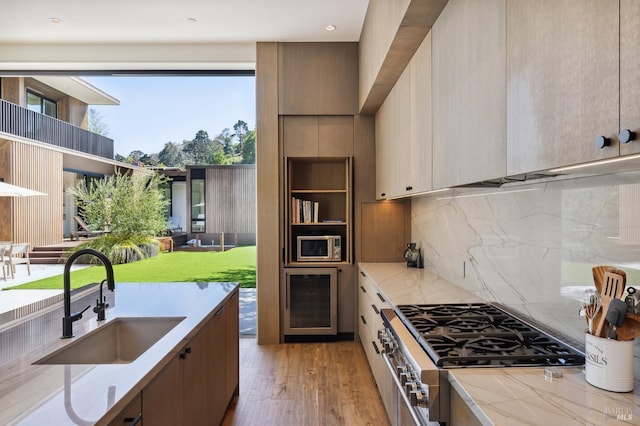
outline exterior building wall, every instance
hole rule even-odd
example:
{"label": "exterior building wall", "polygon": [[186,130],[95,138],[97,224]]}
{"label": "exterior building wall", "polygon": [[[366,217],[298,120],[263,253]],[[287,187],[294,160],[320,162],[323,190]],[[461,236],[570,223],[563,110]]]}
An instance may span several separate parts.
{"label": "exterior building wall", "polygon": [[14,198],[5,198],[0,211],[6,211],[7,205],[12,219],[10,226],[10,235],[3,235],[1,238],[17,242],[29,242],[33,246],[60,243],[62,234],[63,214],[63,154],[55,151],[38,146],[10,141],[5,141],[0,150],[3,157],[7,158],[7,150],[10,163],[8,176],[4,176],[5,182],[42,192],[48,195],[42,196]]}

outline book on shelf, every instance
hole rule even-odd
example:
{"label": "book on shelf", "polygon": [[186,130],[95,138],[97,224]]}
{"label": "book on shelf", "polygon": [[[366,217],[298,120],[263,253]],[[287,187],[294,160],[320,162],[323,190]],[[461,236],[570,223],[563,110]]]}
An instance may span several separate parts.
{"label": "book on shelf", "polygon": [[299,199],[295,197],[292,197],[291,205],[291,209],[292,223],[296,224],[301,223],[319,223],[319,202],[315,201]]}

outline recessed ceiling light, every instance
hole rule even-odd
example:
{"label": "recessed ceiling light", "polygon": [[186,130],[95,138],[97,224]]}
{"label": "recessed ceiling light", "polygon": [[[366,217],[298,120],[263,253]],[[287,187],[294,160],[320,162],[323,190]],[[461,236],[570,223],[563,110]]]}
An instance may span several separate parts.
{"label": "recessed ceiling light", "polygon": [[60,18],[52,17],[50,18],[49,19],[50,23],[57,24],[62,24],[65,22]]}
{"label": "recessed ceiling light", "polygon": [[335,31],[337,27],[334,25],[327,25],[325,28],[325,30],[331,32],[331,31]]}
{"label": "recessed ceiling light", "polygon": [[188,17],[190,18],[187,18],[187,21],[192,24],[193,24],[197,23],[197,19],[192,17]]}

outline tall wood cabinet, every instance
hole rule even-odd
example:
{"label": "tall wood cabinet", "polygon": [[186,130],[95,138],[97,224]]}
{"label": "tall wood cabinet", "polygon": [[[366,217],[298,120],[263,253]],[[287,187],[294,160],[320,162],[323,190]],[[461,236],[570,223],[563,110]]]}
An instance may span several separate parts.
{"label": "tall wood cabinet", "polygon": [[[503,177],[506,171],[505,98],[505,0],[468,1],[464,0],[450,0],[432,27],[433,153],[433,188],[436,189]],[[539,2],[520,2],[530,4]]]}
{"label": "tall wood cabinet", "polygon": [[[587,162],[619,155],[617,139],[619,112],[619,62],[628,60],[619,56],[619,0],[578,1],[574,0],[542,0],[533,2],[509,1],[507,9],[507,129],[508,148],[507,175],[516,174]],[[594,141],[599,136],[611,138],[611,145],[602,149],[596,147]],[[634,25],[638,27],[636,14]]]}

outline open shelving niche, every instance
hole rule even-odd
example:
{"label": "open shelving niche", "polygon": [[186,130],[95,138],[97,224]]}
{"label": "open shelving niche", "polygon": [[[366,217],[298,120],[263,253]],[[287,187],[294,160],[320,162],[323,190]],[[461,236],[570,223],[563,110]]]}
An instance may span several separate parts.
{"label": "open shelving niche", "polygon": [[[290,266],[334,266],[352,263],[351,198],[351,157],[288,157],[286,161],[287,173],[287,194],[286,205],[287,217],[286,256],[285,265]],[[340,262],[297,262],[297,239],[298,235],[340,235],[342,242],[342,258]],[[294,198],[309,201],[318,205],[317,221],[304,222],[294,220],[296,214],[292,202]]]}

